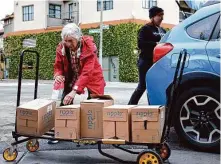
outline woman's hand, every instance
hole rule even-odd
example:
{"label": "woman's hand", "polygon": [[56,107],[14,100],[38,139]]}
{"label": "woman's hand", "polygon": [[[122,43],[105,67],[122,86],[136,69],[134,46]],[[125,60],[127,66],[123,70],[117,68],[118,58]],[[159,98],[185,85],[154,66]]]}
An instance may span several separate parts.
{"label": "woman's hand", "polygon": [[65,81],[65,80],[64,76],[60,75],[59,75],[55,77],[55,82],[57,83],[61,83]]}
{"label": "woman's hand", "polygon": [[64,106],[65,105],[67,105],[71,104],[71,103],[75,97],[76,93],[73,89],[68,95],[66,95],[63,101]]}

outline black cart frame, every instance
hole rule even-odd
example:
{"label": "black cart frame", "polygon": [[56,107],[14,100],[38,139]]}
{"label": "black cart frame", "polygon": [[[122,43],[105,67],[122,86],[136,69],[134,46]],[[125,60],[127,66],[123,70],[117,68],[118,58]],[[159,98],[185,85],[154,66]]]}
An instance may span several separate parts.
{"label": "black cart frame", "polygon": [[[101,145],[104,144],[108,144],[112,145],[116,148],[131,154],[140,154],[140,152],[132,151],[121,147],[121,145],[139,145],[146,146],[151,150],[156,150],[158,149],[169,140],[169,137],[170,129],[173,119],[173,114],[175,109],[174,106],[178,93],[179,86],[182,80],[182,77],[187,57],[187,52],[184,48],[180,53],[175,71],[173,82],[171,86],[169,95],[167,97],[166,110],[166,114],[165,123],[163,128],[163,132],[161,140],[161,143],[136,143],[128,142],[123,140],[115,139],[90,139],[70,140],[54,138],[54,130],[51,130],[43,135],[38,137],[29,135],[23,135],[18,133],[17,130],[17,122],[15,119],[15,131],[12,132],[12,135],[15,140],[15,142],[11,143],[11,145],[10,152],[14,152],[18,150],[16,150],[17,145],[27,141],[34,140],[35,143],[38,139],[57,140],[62,141],[73,142],[77,144],[77,146],[80,146],[80,144],[88,144],[92,145],[97,144],[99,153],[107,157],[119,162],[124,163],[133,163],[130,161],[125,161],[116,157],[106,153],[102,150]],[[39,61],[40,57],[38,52],[33,50],[25,50],[21,52],[18,76],[18,80],[17,103],[17,107],[20,105],[21,91],[23,64],[24,55],[27,53],[31,54],[36,56],[36,67],[34,95],[34,99],[38,98],[37,97],[38,86],[39,66]],[[21,136],[24,139],[20,139]],[[17,113],[16,111],[16,115],[17,117]]]}

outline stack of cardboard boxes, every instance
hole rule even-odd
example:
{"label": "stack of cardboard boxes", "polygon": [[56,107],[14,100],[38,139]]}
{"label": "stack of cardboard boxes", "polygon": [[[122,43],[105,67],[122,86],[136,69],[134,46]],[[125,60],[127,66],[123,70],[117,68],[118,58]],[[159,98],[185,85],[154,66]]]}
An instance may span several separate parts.
{"label": "stack of cardboard boxes", "polygon": [[18,107],[16,111],[17,111],[17,119],[17,125],[16,123],[17,132],[21,134],[28,135],[40,136],[42,135],[53,128],[54,126],[54,115],[56,104],[54,101],[47,100],[41,99],[38,99],[31,101]]}
{"label": "stack of cardboard boxes", "polygon": [[164,107],[158,106],[145,106],[123,105],[113,105],[114,103],[113,99],[109,96],[104,96],[93,99],[84,101],[79,105],[70,105],[56,108],[55,103],[47,100],[35,100],[22,106],[18,107],[17,114],[17,129],[19,133],[33,135],[42,135],[54,127],[55,129],[55,138],[64,139],[81,139],[85,138],[104,139],[120,139],[136,143],[160,143],[165,117],[165,111]]}

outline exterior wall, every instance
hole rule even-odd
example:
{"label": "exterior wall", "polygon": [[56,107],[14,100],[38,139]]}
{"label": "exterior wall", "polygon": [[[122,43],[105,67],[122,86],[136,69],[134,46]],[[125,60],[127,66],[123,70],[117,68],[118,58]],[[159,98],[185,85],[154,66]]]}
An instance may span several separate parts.
{"label": "exterior wall", "polygon": [[[129,1],[124,0],[121,0],[117,1],[113,1],[113,10],[107,10],[103,12],[103,21],[119,20],[124,19],[134,19],[149,20],[149,9],[147,9],[143,8],[142,4],[142,0],[127,0]],[[81,13],[80,17],[82,24],[92,23],[99,22],[100,20],[100,12],[97,11],[97,0],[92,0],[88,1],[82,1],[80,7]],[[158,6],[164,9],[165,14],[164,21],[162,22],[169,24],[175,24],[175,25],[179,23],[179,9],[175,1],[167,0],[158,0],[157,3]]]}
{"label": "exterior wall", "polygon": [[158,6],[164,9],[164,20],[163,22],[165,23],[172,24],[176,25],[179,24],[179,10],[178,6],[175,1],[176,0],[158,0],[159,2],[158,4],[160,5]]}
{"label": "exterior wall", "polygon": [[[99,23],[100,21],[100,13],[97,9],[97,0],[71,0],[67,1],[59,0],[45,0],[43,1],[18,1],[14,3],[14,15],[15,15],[13,24],[5,28],[5,33],[12,32],[33,30],[44,29],[51,27],[62,27],[66,23],[65,19],[69,18],[69,3],[77,3],[73,10],[73,18],[75,23],[79,23],[79,22],[83,25]],[[108,23],[109,22],[125,22],[125,20],[141,20],[144,22],[149,20],[149,9],[144,9],[142,6],[142,0],[113,0],[113,10],[107,10],[103,12],[103,21]],[[175,25],[179,23],[179,10],[177,5],[175,1],[169,0],[158,0],[157,5],[163,8],[165,13],[164,19],[163,23],[166,24]],[[62,17],[61,19],[53,18],[49,18],[48,14],[49,14],[49,3],[55,4],[59,4],[63,7],[61,9]],[[26,21],[24,23],[22,19],[23,15],[22,10],[22,6],[26,6],[29,5],[34,5],[34,21]]]}
{"label": "exterior wall", "polygon": [[10,24],[8,24],[4,25],[4,33],[6,34],[14,31],[14,20],[12,19]]}
{"label": "exterior wall", "polygon": [[[20,31],[34,29],[38,29],[45,28],[46,26],[46,17],[48,12],[46,10],[46,1],[18,1],[14,3],[14,16],[15,14],[14,21],[14,31]],[[29,5],[34,5],[34,20],[32,21],[25,21],[24,23],[23,18],[22,8],[23,6],[27,6]]]}
{"label": "exterior wall", "polygon": [[[123,0],[113,1],[113,9],[111,10],[107,10],[103,12],[103,21],[108,21],[124,19],[129,19],[132,17],[132,13],[131,12],[133,8],[133,4],[134,0],[129,0],[127,1]],[[93,0],[87,1],[83,0],[82,2],[81,0],[80,11],[80,19],[82,24],[100,22],[100,13],[101,12],[97,11],[97,0]]]}

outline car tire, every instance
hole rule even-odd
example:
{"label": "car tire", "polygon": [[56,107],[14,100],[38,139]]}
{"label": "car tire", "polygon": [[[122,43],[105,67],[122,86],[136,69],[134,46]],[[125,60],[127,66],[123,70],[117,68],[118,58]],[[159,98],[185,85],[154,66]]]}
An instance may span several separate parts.
{"label": "car tire", "polygon": [[[180,139],[185,142],[189,145],[194,149],[204,151],[214,151],[219,152],[220,140],[220,90],[211,88],[201,87],[193,88],[184,91],[178,95],[178,99],[175,105],[174,127]],[[211,112],[214,110],[214,113]],[[215,106],[218,105],[218,107]],[[219,135],[218,132],[216,132],[219,131]],[[188,118],[189,115],[189,120]],[[204,127],[204,132],[203,130]],[[213,130],[216,129],[218,130]]]}

